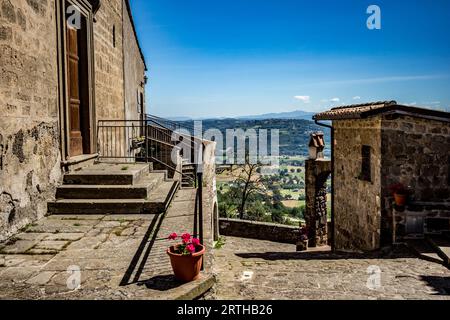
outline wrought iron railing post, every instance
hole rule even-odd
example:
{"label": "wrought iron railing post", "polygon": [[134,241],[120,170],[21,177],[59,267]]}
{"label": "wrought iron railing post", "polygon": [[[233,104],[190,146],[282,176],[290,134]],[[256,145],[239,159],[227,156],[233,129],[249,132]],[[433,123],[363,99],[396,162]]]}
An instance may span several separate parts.
{"label": "wrought iron railing post", "polygon": [[148,128],[148,124],[146,119],[145,122],[145,137],[146,149],[145,151],[146,163],[148,163],[149,155],[149,147],[148,143],[149,145]]}

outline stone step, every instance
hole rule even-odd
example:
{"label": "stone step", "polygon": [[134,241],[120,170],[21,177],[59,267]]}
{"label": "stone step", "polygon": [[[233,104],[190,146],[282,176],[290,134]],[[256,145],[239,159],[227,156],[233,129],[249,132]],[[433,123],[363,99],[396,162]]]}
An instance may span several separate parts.
{"label": "stone step", "polygon": [[158,214],[162,213],[166,210],[179,187],[179,181],[164,181],[153,191],[147,199],[61,199],[48,203],[48,212],[55,215],[62,214],[142,214]]}
{"label": "stone step", "polygon": [[429,244],[426,240],[422,239],[412,240],[413,239],[409,240],[406,240],[406,242],[407,246],[415,252],[421,259],[442,264],[444,263],[443,259],[438,255],[434,247]]}
{"label": "stone step", "polygon": [[194,172],[195,170],[195,166],[193,165],[183,165],[183,171],[190,171]]}
{"label": "stone step", "polygon": [[141,177],[149,173],[150,172],[150,168],[149,164],[137,164],[133,163],[127,164],[116,164],[100,163],[89,166],[77,171],[68,173],[64,175],[64,184],[93,185],[131,185],[137,183]]}
{"label": "stone step", "polygon": [[143,175],[134,185],[85,185],[71,184],[63,185],[57,188],[56,199],[144,199],[148,198],[151,192],[166,179],[166,174],[163,172],[151,172],[146,175]]}
{"label": "stone step", "polygon": [[427,237],[428,242],[431,244],[436,251],[440,258],[442,258],[446,266],[450,266],[450,240],[446,238],[448,237],[436,235],[437,236],[433,235]]}
{"label": "stone step", "polygon": [[140,187],[131,185],[127,186],[123,185],[64,185],[57,188],[56,199],[144,199],[148,197],[149,193],[149,189],[146,187]]}

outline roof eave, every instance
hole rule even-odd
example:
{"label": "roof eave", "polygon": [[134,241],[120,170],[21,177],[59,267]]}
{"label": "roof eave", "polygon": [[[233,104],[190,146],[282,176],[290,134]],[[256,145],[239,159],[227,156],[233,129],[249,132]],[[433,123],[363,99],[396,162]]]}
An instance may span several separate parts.
{"label": "roof eave", "polygon": [[450,120],[450,113],[436,110],[420,108],[396,104],[397,105],[390,105],[383,108],[375,109],[359,113],[337,116],[333,115],[319,114],[313,116],[313,120],[318,121],[326,121],[349,120],[353,120],[364,119],[375,116],[388,113],[393,114],[400,114],[407,115],[429,119],[434,120],[449,122]]}

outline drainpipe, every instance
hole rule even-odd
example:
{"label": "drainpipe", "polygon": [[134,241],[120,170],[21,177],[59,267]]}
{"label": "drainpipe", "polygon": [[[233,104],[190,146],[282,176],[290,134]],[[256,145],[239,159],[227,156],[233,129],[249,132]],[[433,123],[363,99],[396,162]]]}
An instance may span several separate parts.
{"label": "drainpipe", "polygon": [[334,246],[335,240],[335,227],[334,222],[335,212],[334,208],[335,204],[334,199],[335,192],[334,185],[334,127],[331,125],[320,123],[318,120],[314,119],[314,121],[316,125],[328,128],[331,132],[331,180],[332,178],[331,185],[332,192],[331,195],[331,229],[329,233],[331,233],[332,237],[331,246],[332,251],[336,250],[335,249],[335,244]]}

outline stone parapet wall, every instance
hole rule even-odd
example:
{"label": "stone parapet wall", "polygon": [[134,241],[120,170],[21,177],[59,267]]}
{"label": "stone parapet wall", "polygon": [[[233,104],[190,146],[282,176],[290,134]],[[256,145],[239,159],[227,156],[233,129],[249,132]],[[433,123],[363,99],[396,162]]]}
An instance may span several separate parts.
{"label": "stone parapet wall", "polygon": [[264,240],[282,243],[297,244],[299,237],[299,227],[276,224],[235,219],[219,218],[220,233],[221,235],[262,240]]}

